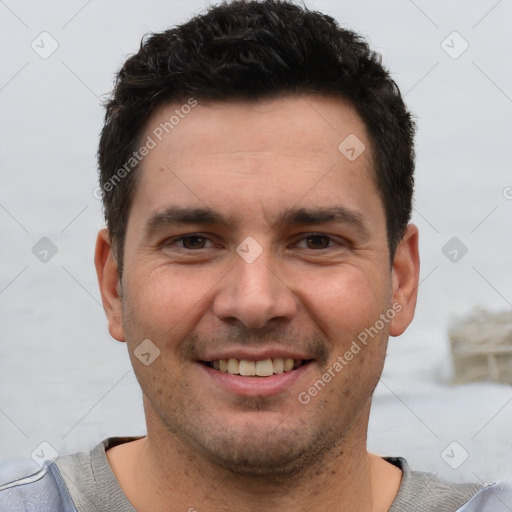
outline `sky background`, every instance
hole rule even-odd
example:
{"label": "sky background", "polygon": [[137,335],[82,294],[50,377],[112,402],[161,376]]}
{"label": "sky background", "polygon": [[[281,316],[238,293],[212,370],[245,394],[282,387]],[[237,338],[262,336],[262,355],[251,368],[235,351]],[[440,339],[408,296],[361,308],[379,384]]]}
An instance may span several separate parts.
{"label": "sky background", "polygon": [[[128,56],[137,50],[142,35],[181,23],[208,5],[205,1],[46,1],[0,0],[0,231],[2,238],[0,254],[0,459],[29,456],[44,441],[61,453],[88,449],[107,436],[143,434],[145,430],[140,393],[124,346],[109,337],[92,261],[96,234],[103,225],[101,205],[93,193],[97,185],[96,150],[103,117],[101,101],[112,88],[113,76]],[[405,335],[391,340],[384,373],[376,392],[369,432],[369,448],[382,455],[406,456],[413,468],[435,472],[453,480],[512,478],[512,441],[509,435],[512,418],[512,386],[483,383],[452,387],[448,331],[450,323],[478,307],[497,312],[512,309],[512,66],[512,0],[448,1],[360,1],[308,0],[305,5],[333,16],[341,25],[359,31],[383,57],[418,124],[415,210],[412,220],[420,227],[421,281],[416,318]],[[47,261],[40,261],[41,247],[48,251]]]}

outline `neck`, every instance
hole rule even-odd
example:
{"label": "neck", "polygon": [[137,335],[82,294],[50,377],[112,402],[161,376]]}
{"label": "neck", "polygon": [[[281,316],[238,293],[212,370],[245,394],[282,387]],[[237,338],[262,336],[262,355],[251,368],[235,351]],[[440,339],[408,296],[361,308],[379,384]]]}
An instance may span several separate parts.
{"label": "neck", "polygon": [[268,512],[285,510],[295,512],[307,510],[314,512],[346,512],[356,510],[363,512],[383,512],[388,510],[400,486],[401,471],[377,456],[366,452],[366,436],[367,414],[354,423],[342,442],[335,446],[324,456],[299,473],[289,474],[256,475],[235,473],[203,457],[195,450],[177,440],[175,436],[148,421],[148,437],[108,450],[107,456],[115,475],[128,498],[138,512],[170,512],[179,511],[216,512],[237,510],[250,512],[260,510],[263,505]]}

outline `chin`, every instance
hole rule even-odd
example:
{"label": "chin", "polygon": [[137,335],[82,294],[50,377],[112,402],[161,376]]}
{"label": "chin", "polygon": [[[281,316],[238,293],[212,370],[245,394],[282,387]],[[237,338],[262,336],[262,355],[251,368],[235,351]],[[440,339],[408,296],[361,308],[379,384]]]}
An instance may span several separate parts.
{"label": "chin", "polygon": [[285,425],[282,420],[281,424],[277,424],[256,427],[253,422],[248,422],[244,425],[233,426],[201,436],[196,446],[201,451],[203,456],[215,464],[235,474],[242,476],[282,478],[291,477],[304,472],[321,461],[327,452],[337,444],[338,439],[334,439],[324,431],[316,435],[302,425],[293,426]]}

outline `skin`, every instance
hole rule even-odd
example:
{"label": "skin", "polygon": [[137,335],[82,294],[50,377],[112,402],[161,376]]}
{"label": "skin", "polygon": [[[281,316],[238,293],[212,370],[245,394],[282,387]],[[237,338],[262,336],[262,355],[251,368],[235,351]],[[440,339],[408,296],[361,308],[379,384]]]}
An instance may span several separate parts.
{"label": "skin", "polygon": [[[417,228],[410,224],[390,263],[384,209],[373,177],[370,142],[363,122],[354,109],[339,98],[304,95],[254,102],[232,101],[198,105],[143,159],[126,231],[123,276],[119,281],[114,251],[107,230],[98,233],[95,262],[111,336],[127,343],[134,370],[143,391],[148,436],[110,449],[106,456],[125,493],[137,511],[254,511],[264,509],[271,511],[388,511],[401,482],[401,471],[365,448],[371,397],[382,370],[388,337],[402,334],[414,316],[419,269]],[[260,378],[249,391],[241,392],[223,387],[213,371],[197,361],[246,350],[253,356],[280,350],[313,359],[290,384],[275,392],[264,393]],[[298,400],[299,393],[306,391],[348,350],[361,332],[372,326],[397,303],[400,310],[306,405]],[[175,223],[160,225],[152,234],[145,228],[152,215],[169,207],[208,208],[222,216],[226,223]],[[275,223],[280,213],[287,210],[341,207],[354,213],[356,218],[309,222]],[[356,134],[367,149],[351,162],[337,148],[349,134]],[[161,353],[150,365],[144,365],[133,353],[143,339],[150,339]],[[263,252],[250,264],[235,251],[246,237],[254,237]],[[141,140],[145,140],[155,127],[169,119],[179,104],[162,107],[154,113]]]}

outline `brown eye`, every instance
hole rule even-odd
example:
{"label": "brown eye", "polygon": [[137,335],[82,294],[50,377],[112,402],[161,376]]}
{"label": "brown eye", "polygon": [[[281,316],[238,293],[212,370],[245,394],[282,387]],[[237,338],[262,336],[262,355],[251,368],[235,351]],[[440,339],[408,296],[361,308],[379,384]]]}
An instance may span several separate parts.
{"label": "brown eye", "polygon": [[180,241],[185,249],[200,249],[205,248],[206,238],[198,235],[191,235],[189,236],[181,237]]}
{"label": "brown eye", "polygon": [[310,235],[304,239],[308,248],[311,249],[324,249],[330,246],[330,237],[323,235]]}

